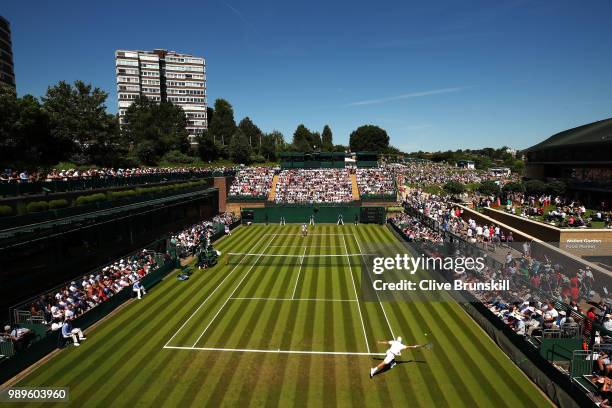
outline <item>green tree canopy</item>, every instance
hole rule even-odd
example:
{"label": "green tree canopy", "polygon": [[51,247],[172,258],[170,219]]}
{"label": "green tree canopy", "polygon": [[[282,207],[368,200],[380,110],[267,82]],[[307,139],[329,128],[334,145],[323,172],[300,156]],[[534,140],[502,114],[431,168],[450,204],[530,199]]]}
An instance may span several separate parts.
{"label": "green tree canopy", "polygon": [[322,143],[321,150],[326,151],[332,151],[333,149],[333,137],[332,132],[329,126],[325,125],[323,129],[321,137]]}
{"label": "green tree canopy", "polygon": [[56,145],[50,136],[49,117],[43,110],[37,99],[30,95],[18,98],[13,88],[0,85],[0,164],[9,167],[31,168],[34,164],[48,164],[55,163],[60,152],[56,150]]}
{"label": "green tree canopy", "polygon": [[293,136],[292,146],[294,150],[302,152],[310,152],[313,150],[312,139],[312,135],[309,129],[302,124],[300,124],[296,129]]}
{"label": "green tree canopy", "polygon": [[539,180],[530,180],[524,183],[526,193],[532,195],[543,194],[546,190],[546,185],[543,181]]}
{"label": "green tree canopy", "polygon": [[477,191],[484,195],[490,196],[494,196],[499,194],[500,190],[498,184],[491,180],[487,180],[480,183],[477,188]]}
{"label": "green tree canopy", "polygon": [[546,192],[552,195],[560,196],[564,194],[566,190],[566,185],[563,181],[555,180],[556,181],[549,182],[546,187]]}
{"label": "green tree canopy", "polygon": [[109,121],[105,103],[108,95],[101,89],[77,80],[73,85],[61,80],[57,85],[49,87],[44,97],[42,97],[43,108],[49,117],[51,135],[57,145],[57,149],[63,153],[61,159],[68,159],[72,154],[87,155],[87,146],[95,144],[99,138],[105,140],[114,137],[106,133],[117,130],[108,125]]}
{"label": "green tree canopy", "polygon": [[262,141],[260,150],[260,154],[268,161],[273,161],[277,159],[277,144],[278,136],[274,132],[266,134],[262,137]]}
{"label": "green tree canopy", "polygon": [[444,191],[452,195],[458,195],[464,193],[466,189],[466,187],[463,183],[456,181],[447,181],[443,186]]}
{"label": "green tree canopy", "polygon": [[134,101],[126,111],[125,117],[126,123],[123,127],[122,131],[125,138],[138,152],[138,157],[146,158],[145,164],[155,164],[167,151],[176,150],[186,153],[189,148],[188,133],[186,129],[187,122],[182,108],[169,102],[158,103],[142,96]]}
{"label": "green tree canopy", "polygon": [[217,99],[215,102],[212,120],[210,120],[208,129],[214,140],[218,141],[223,145],[229,144],[232,136],[235,132],[237,127],[234,118],[234,114],[232,106],[229,102],[223,99]]}
{"label": "green tree canopy", "polygon": [[263,133],[252,121],[249,117],[244,117],[240,122],[238,126],[247,138],[253,150],[258,151],[262,141]]}
{"label": "green tree canopy", "polygon": [[389,145],[389,137],[386,131],[378,126],[370,125],[365,125],[358,128],[351,133],[349,141],[350,148],[352,152],[365,151],[384,152]]}
{"label": "green tree canopy", "polygon": [[249,164],[250,162],[252,150],[246,135],[238,128],[235,133],[232,135],[231,142],[229,146],[229,152],[230,156],[234,163],[245,164]]}
{"label": "green tree canopy", "polygon": [[525,191],[525,187],[523,183],[521,182],[512,182],[505,184],[503,187],[503,191],[510,192],[523,192]]}
{"label": "green tree canopy", "polygon": [[198,153],[200,157],[203,161],[212,161],[216,160],[219,156],[219,151],[217,145],[213,139],[212,135],[205,129],[197,138],[198,146]]}

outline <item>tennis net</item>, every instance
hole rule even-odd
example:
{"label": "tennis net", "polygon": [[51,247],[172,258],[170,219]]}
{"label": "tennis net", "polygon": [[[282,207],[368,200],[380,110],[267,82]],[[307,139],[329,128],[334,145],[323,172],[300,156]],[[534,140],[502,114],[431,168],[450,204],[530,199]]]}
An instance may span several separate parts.
{"label": "tennis net", "polygon": [[308,254],[304,255],[288,254],[243,253],[228,253],[222,256],[226,265],[238,265],[277,266],[325,267],[354,266],[364,266],[365,261],[375,256],[371,254],[352,253],[350,254]]}

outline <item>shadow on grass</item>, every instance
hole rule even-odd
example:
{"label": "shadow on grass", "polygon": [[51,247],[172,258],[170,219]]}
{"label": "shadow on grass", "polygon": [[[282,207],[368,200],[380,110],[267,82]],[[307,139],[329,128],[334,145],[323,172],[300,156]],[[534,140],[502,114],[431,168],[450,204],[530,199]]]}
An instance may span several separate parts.
{"label": "shadow on grass", "polygon": [[[422,360],[395,360],[396,366],[398,366],[402,364],[414,363],[419,364],[427,364],[427,362]],[[383,369],[379,371],[374,374],[374,377],[387,372],[387,371],[392,370],[391,365],[386,365]],[[373,358],[373,360],[383,361],[385,359],[383,358]]]}

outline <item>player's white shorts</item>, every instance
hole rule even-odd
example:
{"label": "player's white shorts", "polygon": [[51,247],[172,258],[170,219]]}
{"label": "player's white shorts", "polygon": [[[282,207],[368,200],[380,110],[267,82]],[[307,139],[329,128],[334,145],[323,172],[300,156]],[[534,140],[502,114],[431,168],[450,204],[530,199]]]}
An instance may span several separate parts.
{"label": "player's white shorts", "polygon": [[386,355],[383,361],[386,364],[390,364],[396,357],[397,356],[390,351],[387,351]]}

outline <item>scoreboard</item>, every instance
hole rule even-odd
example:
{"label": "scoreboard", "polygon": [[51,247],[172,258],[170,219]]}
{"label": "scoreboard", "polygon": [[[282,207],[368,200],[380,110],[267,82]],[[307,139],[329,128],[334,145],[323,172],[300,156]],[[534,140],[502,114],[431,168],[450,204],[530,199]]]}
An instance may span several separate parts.
{"label": "scoreboard", "polygon": [[384,224],[386,212],[385,207],[361,207],[360,222],[363,223],[371,223]]}

